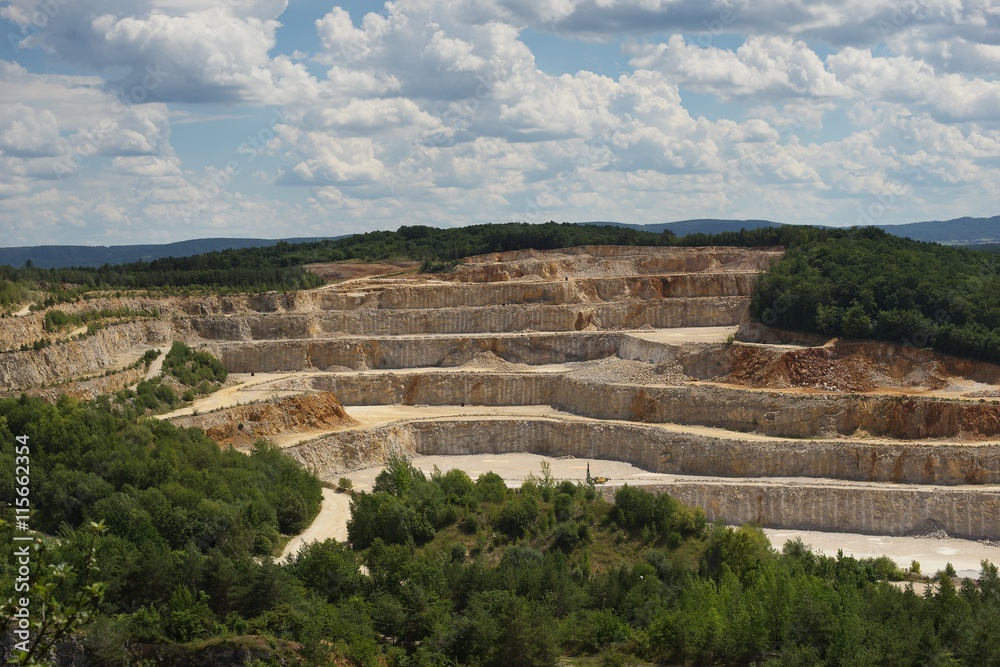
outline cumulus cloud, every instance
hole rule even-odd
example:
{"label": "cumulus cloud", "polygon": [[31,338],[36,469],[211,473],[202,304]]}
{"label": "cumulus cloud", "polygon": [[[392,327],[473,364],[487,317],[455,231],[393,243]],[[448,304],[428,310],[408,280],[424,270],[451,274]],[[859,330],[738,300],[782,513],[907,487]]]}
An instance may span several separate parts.
{"label": "cumulus cloud", "polygon": [[[15,0],[0,11],[0,15],[20,26],[25,37],[18,46],[43,48],[70,62],[90,67],[110,78],[109,85],[134,101],[236,102],[241,101],[268,103],[279,98],[288,81],[306,77],[300,64],[273,68],[269,52],[274,46],[279,16],[287,4],[283,1],[239,2],[181,2],[102,0],[69,3],[44,0]],[[45,18],[43,28],[38,29],[39,17]]]}
{"label": "cumulus cloud", "polygon": [[60,136],[57,122],[53,113],[46,109],[36,110],[19,103],[0,105],[0,154],[17,157],[51,157],[61,155],[65,150],[65,145]]}
{"label": "cumulus cloud", "polygon": [[829,57],[827,61],[831,71],[858,95],[866,99],[877,99],[922,107],[936,117],[945,120],[972,120],[997,121],[997,111],[1000,107],[1000,81],[969,77],[959,74],[940,74],[928,63],[905,56],[887,57],[874,57],[870,51],[848,47]]}
{"label": "cumulus cloud", "polygon": [[700,47],[689,44],[681,35],[673,35],[667,43],[636,45],[629,48],[632,54],[631,64],[636,67],[661,69],[671,74],[678,82],[700,92],[713,92],[723,97],[757,95],[780,97],[846,97],[851,90],[827,70],[823,62],[805,42],[785,37],[750,37],[735,52],[714,47]]}
{"label": "cumulus cloud", "polygon": [[[715,215],[774,218],[795,222],[851,223],[874,202],[892,196],[894,220],[986,212],[998,196],[1000,16],[990,0],[825,0],[717,0],[398,0],[375,12],[354,15],[336,5],[314,22],[317,52],[281,52],[278,37],[286,0],[161,0],[10,1],[0,15],[22,28],[17,48],[39,48],[91,75],[43,74],[0,60],[0,216],[12,216],[33,206],[39,217],[10,223],[25,238],[42,229],[113,225],[126,235],[181,219],[188,226],[172,238],[207,232],[251,233],[254,224],[272,234],[330,233],[326,220],[341,221],[336,233],[409,223],[455,224],[500,219],[619,219],[640,222]],[[195,122],[206,103],[205,117],[251,117],[265,107],[280,107],[251,180],[264,192],[282,191],[281,201],[236,187],[227,166],[192,167],[184,162],[192,147],[174,146],[171,123]],[[625,73],[614,77],[590,71],[584,62],[575,73],[547,72],[528,45],[551,39],[558,34],[561,48],[576,39],[621,42]],[[58,8],[42,29],[33,29],[33,17],[46,6]]]}

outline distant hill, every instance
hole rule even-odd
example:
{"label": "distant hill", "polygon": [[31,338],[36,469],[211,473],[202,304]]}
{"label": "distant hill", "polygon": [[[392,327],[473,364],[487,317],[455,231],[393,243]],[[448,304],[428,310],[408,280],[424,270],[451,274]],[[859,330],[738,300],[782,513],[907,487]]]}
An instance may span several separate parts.
{"label": "distant hill", "polygon": [[[877,226],[894,235],[913,239],[950,245],[974,245],[994,243],[1000,243],[1000,215],[988,218],[976,218],[966,217],[944,221],[933,221]],[[691,233],[718,233],[743,229],[749,230],[769,226],[780,226],[788,223],[757,220],[695,219],[675,222],[650,224],[645,225],[614,222],[585,222],[581,224],[621,226],[644,231],[661,232],[665,229],[669,229],[679,236]]]}
{"label": "distant hill", "polygon": [[897,225],[882,225],[881,227],[892,234],[920,241],[928,241],[952,245],[973,245],[1000,242],[1000,215],[988,218],[979,218],[965,217],[944,221],[934,221],[920,222]]}
{"label": "distant hill", "polygon": [[[273,246],[280,242],[297,243],[345,238],[345,236],[278,239],[224,238],[191,240],[165,244],[106,246],[63,246],[55,245],[0,248],[0,263],[20,268],[27,261],[40,268],[95,267],[158,259],[168,257],[184,257],[222,250]],[[891,234],[918,240],[944,244],[977,246],[1000,242],[1000,215],[988,218],[974,218],[966,217],[945,221],[931,221],[894,225],[878,225]],[[638,224],[604,221],[580,222],[579,225],[609,225],[656,233],[669,229],[679,236],[695,233],[712,234],[788,224],[764,220],[695,219],[673,222],[650,224]]]}
{"label": "distant hill", "polygon": [[692,233],[703,233],[712,234],[732,231],[736,232],[742,229],[750,230],[765,227],[779,226],[785,224],[764,220],[734,220],[712,219],[694,219],[676,222],[647,224],[637,224],[614,222],[602,222],[598,221],[577,223],[585,225],[606,225],[624,227],[644,231],[659,233],[666,229],[673,231],[678,236],[682,236]]}
{"label": "distant hill", "polygon": [[112,265],[172,257],[184,257],[222,250],[273,246],[282,241],[296,243],[323,240],[323,237],[308,238],[276,239],[228,238],[197,239],[165,244],[102,246],[53,245],[0,248],[0,263],[20,268],[27,261],[40,268],[97,267],[108,263]]}

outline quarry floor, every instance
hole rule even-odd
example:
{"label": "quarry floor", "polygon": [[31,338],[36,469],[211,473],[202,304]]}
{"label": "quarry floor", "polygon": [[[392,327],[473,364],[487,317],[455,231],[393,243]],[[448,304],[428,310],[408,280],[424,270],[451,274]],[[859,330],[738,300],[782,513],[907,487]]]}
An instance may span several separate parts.
{"label": "quarry floor", "polygon": [[[835,557],[840,549],[845,555],[860,558],[890,556],[902,569],[908,569],[914,560],[918,561],[924,574],[933,574],[951,563],[962,577],[978,577],[982,560],[1000,564],[1000,546],[961,539],[933,537],[899,537],[782,529],[763,529],[773,545],[778,550],[788,541],[798,538],[815,551]],[[518,488],[529,474],[540,477],[542,461],[547,461],[556,480],[584,481],[588,464],[592,475],[609,477],[608,486],[652,484],[674,476],[648,472],[626,463],[599,459],[554,458],[531,454],[497,454],[493,455],[415,456],[411,463],[428,475],[437,467],[443,472],[452,469],[462,469],[474,479],[483,473],[491,471],[501,475],[510,487]],[[288,543],[281,556],[282,560],[289,558],[306,543],[328,539],[346,540],[350,497],[324,488],[324,499],[321,511],[309,528]],[[351,480],[356,491],[370,491],[382,467],[373,467],[344,474]]]}

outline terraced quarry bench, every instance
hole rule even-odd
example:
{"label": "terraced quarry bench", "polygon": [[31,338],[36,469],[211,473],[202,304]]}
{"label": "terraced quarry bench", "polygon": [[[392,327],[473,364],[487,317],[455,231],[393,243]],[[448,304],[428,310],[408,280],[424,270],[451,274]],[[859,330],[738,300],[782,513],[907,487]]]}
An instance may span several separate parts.
{"label": "terraced quarry bench", "polygon": [[[178,300],[162,308],[171,316],[146,325],[147,344],[170,338],[211,349],[245,387],[230,394],[239,401],[267,400],[281,406],[285,396],[332,391],[357,423],[272,437],[291,455],[332,483],[345,472],[380,464],[393,452],[434,455],[518,452],[620,460],[670,477],[656,488],[703,507],[710,519],[777,527],[892,535],[924,534],[942,530],[955,537],[1000,539],[1000,368],[880,343],[828,342],[816,345],[773,344],[766,328],[748,325],[746,318],[753,281],[780,253],[779,249],[587,247],[545,252],[523,251],[470,258],[451,275],[361,279],[296,294]],[[732,342],[739,329],[761,342]]]}

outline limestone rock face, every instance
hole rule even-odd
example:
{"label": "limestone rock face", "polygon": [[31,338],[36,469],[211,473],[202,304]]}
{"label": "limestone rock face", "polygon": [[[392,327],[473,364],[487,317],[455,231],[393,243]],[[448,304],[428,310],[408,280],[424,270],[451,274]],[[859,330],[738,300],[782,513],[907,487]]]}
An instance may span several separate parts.
{"label": "limestone rock face", "polygon": [[[975,539],[1000,537],[1000,489],[969,488],[970,481],[996,485],[1000,480],[1000,447],[910,447],[864,443],[736,440],[673,432],[657,427],[551,419],[483,418],[407,421],[375,429],[352,429],[330,434],[293,446],[285,451],[330,482],[349,470],[382,465],[392,453],[435,455],[522,453],[622,460],[647,470],[688,476],[671,484],[647,486],[651,490],[670,493],[684,502],[704,507],[709,519],[734,523],[755,522],[764,526],[899,535],[924,534],[943,529],[950,535]],[[775,479],[734,479],[746,476]]]}
{"label": "limestone rock face", "polygon": [[[39,351],[17,351],[0,354],[0,390],[8,392],[35,387],[91,374],[102,373],[106,370],[121,368],[135,361],[143,353],[137,348],[171,340],[172,334],[171,321],[152,319],[105,327],[90,336],[54,344]],[[122,354],[133,348],[137,350],[135,354],[122,359]]]}

